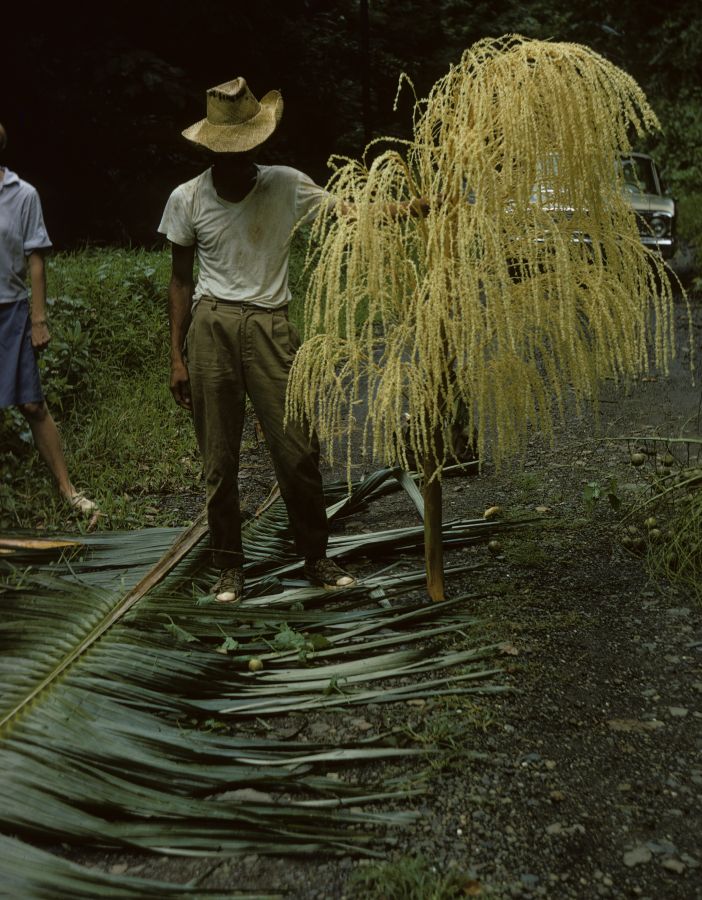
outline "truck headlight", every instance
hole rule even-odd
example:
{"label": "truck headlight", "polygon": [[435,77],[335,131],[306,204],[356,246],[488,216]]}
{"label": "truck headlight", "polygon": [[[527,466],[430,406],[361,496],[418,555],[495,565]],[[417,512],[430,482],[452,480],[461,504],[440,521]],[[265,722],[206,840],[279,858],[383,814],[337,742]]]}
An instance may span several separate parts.
{"label": "truck headlight", "polygon": [[651,230],[656,238],[661,238],[669,236],[670,232],[670,225],[671,221],[669,217],[660,215],[654,215],[650,221]]}

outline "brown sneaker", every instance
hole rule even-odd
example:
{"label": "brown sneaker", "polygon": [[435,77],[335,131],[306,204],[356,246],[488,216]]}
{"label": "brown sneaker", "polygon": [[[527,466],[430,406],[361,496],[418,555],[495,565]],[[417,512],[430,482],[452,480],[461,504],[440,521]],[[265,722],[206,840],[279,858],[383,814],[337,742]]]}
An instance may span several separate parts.
{"label": "brown sneaker", "polygon": [[219,577],[212,590],[217,602],[233,604],[239,603],[242,600],[244,592],[244,577],[243,568],[239,567],[235,567],[222,570]]}
{"label": "brown sneaker", "polygon": [[312,583],[323,587],[328,590],[332,590],[349,587],[356,584],[356,579],[337,565],[332,559],[325,557],[319,558],[306,558],[304,568],[304,576]]}

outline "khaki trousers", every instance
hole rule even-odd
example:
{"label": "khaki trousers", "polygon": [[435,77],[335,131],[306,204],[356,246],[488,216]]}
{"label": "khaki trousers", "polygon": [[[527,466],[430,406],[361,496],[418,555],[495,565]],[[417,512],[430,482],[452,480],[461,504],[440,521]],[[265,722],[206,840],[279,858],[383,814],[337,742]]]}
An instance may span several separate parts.
{"label": "khaki trousers", "polygon": [[285,396],[289,370],[301,341],[285,310],[269,310],[202,297],[196,306],[186,340],[186,355],[190,381],[195,429],[203,461],[206,481],[208,519],[214,564],[221,569],[243,564],[238,479],[240,449],[247,393],[262,427],[270,450],[276,475],[300,555],[316,557],[326,555],[328,528],[319,463],[319,445],[315,434],[309,435],[296,422],[283,429]]}

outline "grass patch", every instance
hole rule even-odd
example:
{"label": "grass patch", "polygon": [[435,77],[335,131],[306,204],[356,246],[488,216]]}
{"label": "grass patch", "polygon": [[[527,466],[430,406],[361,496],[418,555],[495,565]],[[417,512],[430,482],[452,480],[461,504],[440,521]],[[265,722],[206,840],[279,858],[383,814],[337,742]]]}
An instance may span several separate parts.
{"label": "grass patch", "polygon": [[[203,490],[198,450],[190,417],[174,403],[169,390],[169,342],[167,288],[170,275],[170,251],[90,248],[81,251],[49,257],[47,264],[48,320],[53,341],[40,360],[43,387],[50,410],[59,425],[72,482],[98,500],[104,515],[98,525],[102,528],[132,528],[155,524],[174,525],[183,523],[183,515],[174,504],[161,504],[161,499],[184,493]],[[61,501],[49,473],[36,452],[26,422],[17,410],[0,411],[0,527],[8,529],[74,530],[83,523]],[[305,236],[297,235],[292,248],[290,283],[295,295],[290,314],[293,321],[300,327],[306,278],[303,268]]]}
{"label": "grass patch", "polygon": [[514,473],[512,477],[512,486],[518,498],[523,501],[531,500],[542,497],[544,490],[544,479],[542,474],[533,472],[526,472],[523,471]]}
{"label": "grass patch", "polygon": [[495,723],[493,712],[486,706],[482,706],[462,696],[447,695],[433,700],[430,708],[419,710],[419,722],[407,721],[400,730],[411,741],[426,751],[426,767],[414,773],[413,778],[417,783],[435,779],[448,772],[464,772],[468,764],[475,759],[475,750],[470,737],[471,733],[486,733]]}
{"label": "grass patch", "polygon": [[680,473],[678,482],[668,487],[669,494],[658,502],[666,522],[665,528],[659,529],[654,518],[652,527],[644,526],[642,542],[647,556],[648,567],[654,577],[661,582],[669,581],[688,591],[697,604],[702,605],[702,468],[685,469]]}
{"label": "grass patch", "polygon": [[436,867],[421,856],[412,857],[406,856],[391,862],[359,867],[352,876],[351,881],[352,896],[366,900],[454,900],[481,893],[480,885],[472,874],[454,870],[444,873],[437,871]]}

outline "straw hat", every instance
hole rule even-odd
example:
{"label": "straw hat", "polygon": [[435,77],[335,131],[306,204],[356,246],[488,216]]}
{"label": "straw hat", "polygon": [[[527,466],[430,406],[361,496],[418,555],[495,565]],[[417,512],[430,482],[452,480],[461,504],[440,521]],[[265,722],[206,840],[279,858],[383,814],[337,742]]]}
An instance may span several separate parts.
{"label": "straw hat", "polygon": [[249,89],[244,78],[240,77],[207,90],[207,117],[181,132],[187,140],[215,152],[224,153],[244,152],[262,144],[275,130],[282,116],[283,102],[279,91],[270,91],[259,102]]}

